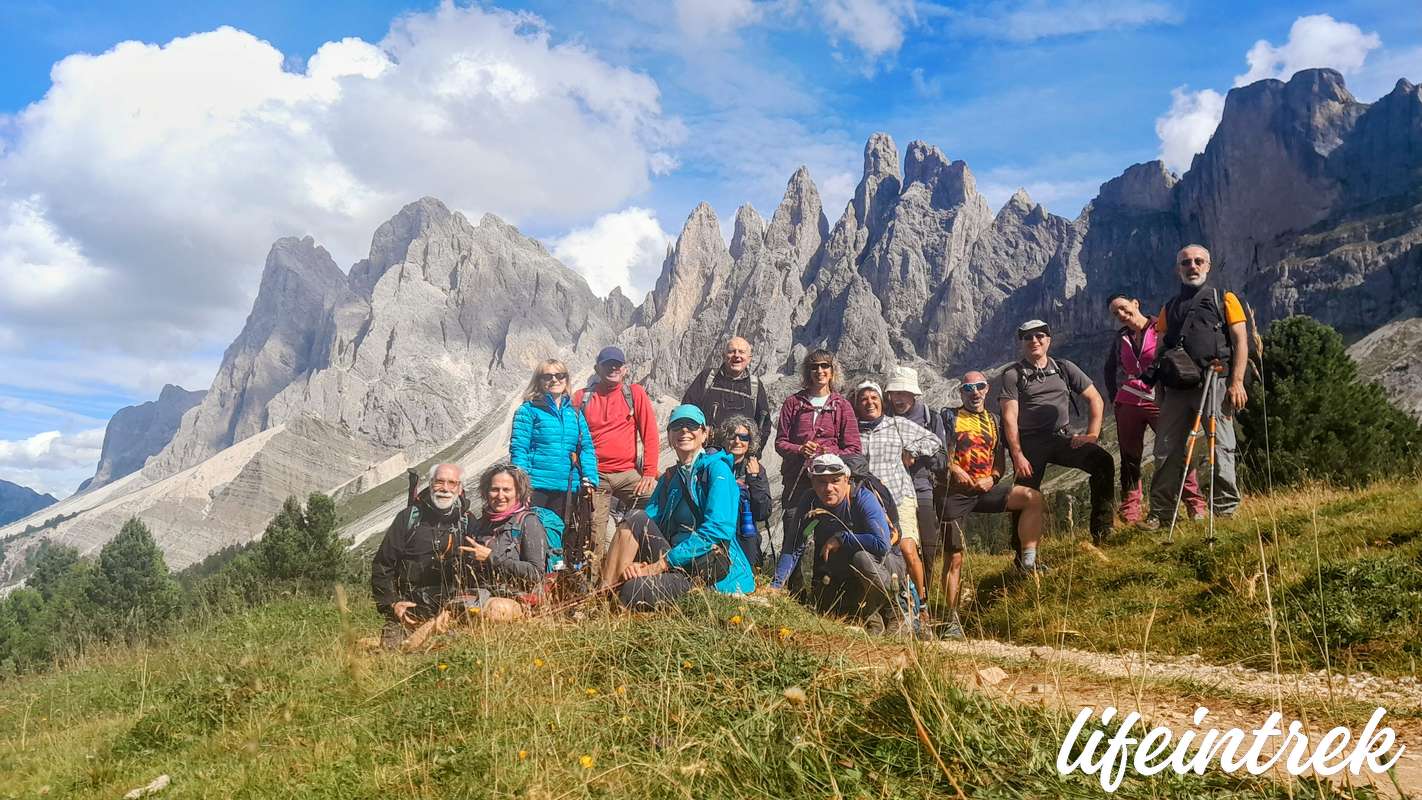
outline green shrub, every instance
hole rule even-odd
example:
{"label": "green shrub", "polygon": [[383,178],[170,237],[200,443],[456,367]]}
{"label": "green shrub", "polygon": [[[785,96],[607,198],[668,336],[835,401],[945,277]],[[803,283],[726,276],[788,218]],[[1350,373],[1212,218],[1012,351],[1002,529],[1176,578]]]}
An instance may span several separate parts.
{"label": "green shrub", "polygon": [[1263,377],[1265,396],[1260,398],[1256,382],[1248,406],[1238,415],[1240,476],[1249,490],[1296,485],[1310,478],[1348,486],[1360,486],[1379,478],[1409,473],[1422,461],[1422,426],[1390,403],[1379,386],[1360,381],[1355,363],[1347,356],[1341,336],[1331,328],[1308,317],[1294,316],[1274,322],[1263,337]]}

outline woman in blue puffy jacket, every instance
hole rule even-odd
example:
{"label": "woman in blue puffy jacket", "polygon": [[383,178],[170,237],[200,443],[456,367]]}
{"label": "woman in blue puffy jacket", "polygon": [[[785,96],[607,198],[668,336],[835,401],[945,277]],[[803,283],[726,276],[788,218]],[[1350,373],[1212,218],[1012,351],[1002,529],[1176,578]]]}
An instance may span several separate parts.
{"label": "woman in blue puffy jacket", "polygon": [[524,396],[525,401],[514,413],[510,446],[510,461],[528,474],[532,489],[532,504],[552,510],[561,517],[565,514],[565,505],[584,482],[598,485],[598,469],[592,439],[583,415],[572,405],[568,369],[561,360],[547,359],[537,366]]}

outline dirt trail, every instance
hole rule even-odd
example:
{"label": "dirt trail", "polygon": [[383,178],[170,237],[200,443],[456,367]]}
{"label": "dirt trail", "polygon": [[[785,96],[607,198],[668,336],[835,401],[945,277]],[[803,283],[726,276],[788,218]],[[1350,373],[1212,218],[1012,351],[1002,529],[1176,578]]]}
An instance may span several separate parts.
{"label": "dirt trail", "polygon": [[[1073,717],[1084,706],[1114,706],[1120,715],[1137,710],[1152,726],[1165,725],[1177,733],[1196,729],[1192,717],[1197,707],[1204,706],[1211,712],[1200,729],[1238,727],[1247,731],[1260,725],[1273,710],[1284,713],[1284,726],[1298,718],[1315,744],[1323,733],[1340,724],[1359,732],[1371,707],[1380,706],[1389,711],[1382,724],[1392,727],[1405,750],[1393,773],[1405,796],[1422,797],[1422,688],[1415,679],[1384,679],[1371,676],[1331,677],[1318,673],[1276,675],[1247,669],[1203,664],[1196,659],[1102,653],[1038,646],[1030,647],[989,640],[940,642],[925,645],[963,660],[955,671],[962,684],[996,698],[1053,709]],[[1365,773],[1357,778],[1345,772],[1330,779],[1340,785],[1371,786],[1384,796],[1398,797],[1398,789],[1388,777]],[[1331,711],[1343,705],[1352,706],[1346,710]]]}

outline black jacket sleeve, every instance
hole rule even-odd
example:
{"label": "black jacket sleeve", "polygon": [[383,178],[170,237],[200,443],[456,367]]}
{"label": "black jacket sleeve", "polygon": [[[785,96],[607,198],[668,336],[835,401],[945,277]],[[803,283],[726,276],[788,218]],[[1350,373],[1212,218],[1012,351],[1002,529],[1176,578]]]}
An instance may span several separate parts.
{"label": "black jacket sleeve", "polygon": [[772,507],[769,479],[763,464],[760,471],[756,476],[747,474],[746,479],[752,516],[755,521],[762,522],[769,519]]}
{"label": "black jacket sleeve", "polygon": [[393,617],[392,605],[399,600],[396,584],[396,578],[399,567],[400,554],[399,545],[406,537],[405,516],[402,512],[390,525],[372,561],[371,574],[371,591],[378,611],[388,617]]}
{"label": "black jacket sleeve", "polygon": [[759,459],[771,438],[772,420],[773,412],[770,405],[763,380],[759,380],[757,396],[754,400],[755,418],[759,431],[759,446],[754,455]]}
{"label": "black jacket sleeve", "polygon": [[1106,395],[1103,399],[1107,405],[1112,404],[1119,388],[1116,381],[1118,365],[1120,344],[1120,334],[1118,333],[1113,339],[1107,354],[1104,371],[1104,385],[1107,391]]}
{"label": "black jacket sleeve", "polygon": [[681,399],[681,404],[690,404],[695,405],[705,413],[706,409],[701,405],[704,400],[704,388],[706,379],[709,369],[704,369],[697,373],[685,390]]}

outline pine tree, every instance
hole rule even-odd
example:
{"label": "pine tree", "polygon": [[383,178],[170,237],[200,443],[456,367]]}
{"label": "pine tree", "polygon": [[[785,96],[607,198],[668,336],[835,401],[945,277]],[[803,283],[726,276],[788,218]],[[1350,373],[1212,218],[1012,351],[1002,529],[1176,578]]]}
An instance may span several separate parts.
{"label": "pine tree", "polygon": [[328,497],[319,493],[312,493],[304,509],[297,498],[290,496],[267,527],[253,555],[259,570],[265,577],[278,580],[293,580],[313,584],[328,584],[339,580],[344,572],[346,557],[345,543],[336,532],[336,514],[334,502]]}
{"label": "pine tree", "polygon": [[115,632],[131,635],[146,634],[159,630],[175,617],[179,611],[181,596],[179,586],[168,570],[161,550],[144,524],[135,517],[124,524],[117,536],[104,545],[100,553],[89,594],[96,607],[95,614],[112,626]]}
{"label": "pine tree", "polygon": [[1267,396],[1268,451],[1266,455],[1264,403],[1253,397],[1238,417],[1241,477],[1254,490],[1264,490],[1270,469],[1274,486],[1294,485],[1308,478],[1353,486],[1416,469],[1422,457],[1422,426],[1389,402],[1380,386],[1360,381],[1355,363],[1347,356],[1342,337],[1330,327],[1303,315],[1275,321],[1263,337],[1263,374]]}
{"label": "pine tree", "polygon": [[39,592],[45,601],[50,600],[59,585],[75,568],[79,564],[80,558],[78,551],[72,547],[55,544],[48,540],[43,540],[36,549],[32,570],[25,583],[28,587]]}

